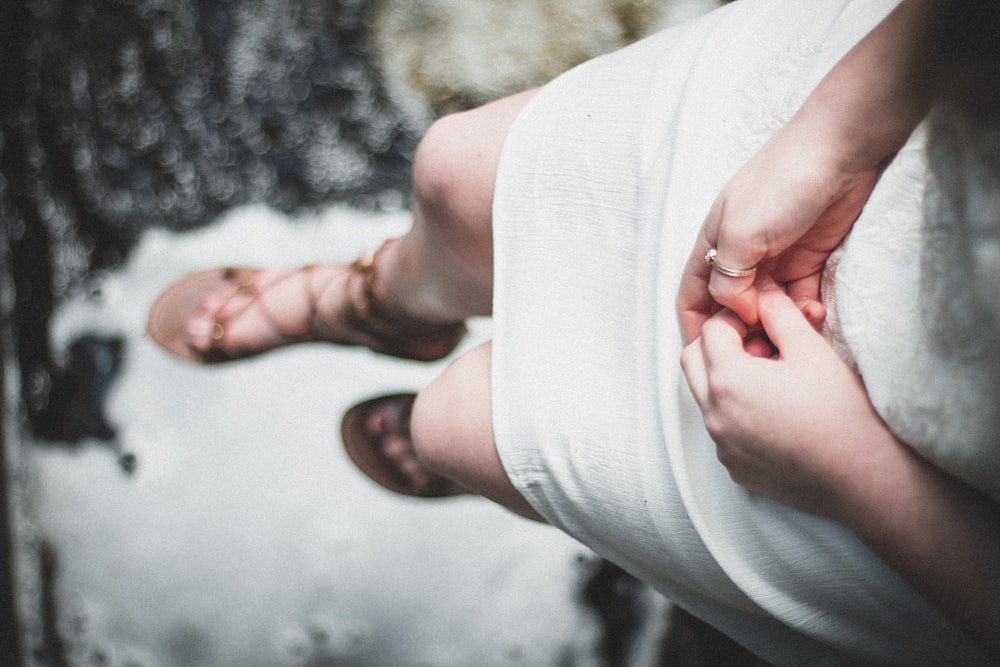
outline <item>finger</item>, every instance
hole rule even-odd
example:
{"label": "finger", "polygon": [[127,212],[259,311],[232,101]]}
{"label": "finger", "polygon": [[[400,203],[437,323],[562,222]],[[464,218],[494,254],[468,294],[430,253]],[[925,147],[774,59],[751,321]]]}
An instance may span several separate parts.
{"label": "finger", "polygon": [[827,309],[819,300],[820,274],[816,273],[807,277],[789,282],[787,286],[787,292],[802,313],[816,331],[820,330],[825,322],[827,314]]}
{"label": "finger", "polygon": [[753,357],[760,358],[771,358],[776,352],[766,337],[762,335],[753,335],[746,340],[744,344],[744,349],[747,354]]}
{"label": "finger", "polygon": [[815,331],[821,331],[826,319],[827,313],[827,309],[823,304],[813,300],[800,298],[792,300],[793,302]]}
{"label": "finger", "polygon": [[700,335],[701,328],[705,321],[721,308],[709,294],[709,283],[711,267],[703,261],[704,251],[701,243],[695,247],[686,264],[678,292],[676,306],[678,318],[685,341],[692,341]]}
{"label": "finger", "polygon": [[[742,223],[747,212],[742,210],[735,214],[727,215],[727,206],[724,201],[721,208],[717,239],[713,239],[707,234],[705,240],[717,242],[709,246],[716,248],[716,260],[723,266],[735,269],[747,269],[756,266],[765,259],[766,247],[760,244],[760,240]],[[735,279],[753,284],[753,276]],[[733,220],[737,217],[741,218],[740,223]]]}
{"label": "finger", "polygon": [[713,299],[721,305],[731,310],[741,319],[749,325],[754,325],[758,323],[759,319],[757,302],[758,298],[758,291],[754,285],[754,277],[744,277],[740,278],[728,276],[713,270],[709,283],[709,292]]}
{"label": "finger", "polygon": [[811,341],[818,335],[793,301],[779,289],[761,290],[759,301],[759,310],[764,331],[784,357],[799,350],[804,342]]}
{"label": "finger", "polygon": [[821,273],[817,272],[805,277],[787,282],[787,292],[793,300],[804,299],[808,299],[819,302],[820,298]]}
{"label": "finger", "polygon": [[816,331],[820,331],[826,319],[827,309],[823,304],[813,298],[808,288],[802,293],[797,295],[794,291],[796,285],[802,290],[802,281],[791,281],[783,286],[774,281],[772,277],[764,271],[761,271],[756,281],[756,286],[759,290],[780,289],[786,292],[793,301],[802,314]]}
{"label": "finger", "polygon": [[719,312],[706,322],[702,329],[701,341],[706,368],[736,363],[747,355],[743,345],[748,335],[748,326],[733,311],[726,309]]}
{"label": "finger", "polygon": [[[764,250],[748,239],[739,237],[743,229],[735,224],[726,225],[725,203],[721,207],[717,239],[706,236],[709,247],[715,247],[715,265],[736,270],[745,270],[756,267],[764,258]],[[755,274],[744,276],[732,276],[718,270],[713,270],[711,274],[709,290],[713,298],[722,305],[733,310],[741,319],[753,326],[758,323],[757,302],[757,289],[755,285]]]}
{"label": "finger", "polygon": [[684,348],[681,355],[681,367],[688,385],[700,409],[704,412],[708,395],[708,380],[703,351],[701,338],[697,338]]}

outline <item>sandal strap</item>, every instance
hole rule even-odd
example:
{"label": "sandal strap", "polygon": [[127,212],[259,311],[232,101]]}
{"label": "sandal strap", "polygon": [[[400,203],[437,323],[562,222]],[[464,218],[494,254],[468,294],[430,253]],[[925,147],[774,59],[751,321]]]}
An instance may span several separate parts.
{"label": "sandal strap", "polygon": [[[400,313],[389,305],[388,294],[378,277],[377,256],[396,239],[389,239],[375,253],[365,253],[350,265],[350,276],[346,282],[347,302],[350,306],[347,315],[351,325],[372,338],[375,342],[371,347],[374,351],[412,360],[431,361],[444,357],[455,348],[467,330],[464,321],[449,323],[431,323]],[[354,279],[361,279],[361,290],[353,288]]]}

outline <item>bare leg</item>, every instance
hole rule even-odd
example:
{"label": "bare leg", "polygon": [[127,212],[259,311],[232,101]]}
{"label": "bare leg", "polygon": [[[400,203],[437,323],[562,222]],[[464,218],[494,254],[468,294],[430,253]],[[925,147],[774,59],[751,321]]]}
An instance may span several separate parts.
{"label": "bare leg", "polygon": [[380,270],[383,283],[395,302],[409,315],[430,321],[450,322],[471,316],[490,314],[492,302],[492,208],[495,178],[501,149],[511,124],[535,90],[502,99],[473,110],[444,117],[433,124],[418,148],[414,163],[414,222],[411,231],[387,251]]}
{"label": "bare leg", "polygon": [[[415,208],[413,229],[388,251],[380,274],[387,290],[409,316],[444,322],[491,313],[493,277],[492,210],[495,176],[502,146],[513,120],[535,91],[528,91],[468,112],[445,117],[432,126],[417,151],[414,167]],[[500,461],[493,434],[490,388],[491,346],[488,342],[462,355],[416,397],[410,419],[411,444],[417,463],[430,473],[446,477],[469,491],[480,494],[527,518],[543,521],[511,484]]]}
{"label": "bare leg", "polygon": [[[471,316],[490,314],[492,298],[492,203],[498,160],[510,125],[535,91],[528,91],[469,111],[444,117],[433,124],[416,151],[413,176],[415,199],[412,230],[378,254],[375,268],[382,310],[428,324],[455,324]],[[348,314],[349,302],[356,304],[363,288],[347,265],[326,265],[303,271],[262,271],[239,277],[207,295],[186,325],[187,345],[204,353],[216,351],[235,358],[299,341],[317,339],[379,347],[371,332],[361,332]],[[430,359],[436,357],[439,344],[431,343],[424,351]],[[443,354],[452,346],[445,339]]]}
{"label": "bare leg", "polygon": [[490,499],[522,516],[539,521],[545,521],[531,507],[509,481],[497,452],[492,426],[492,412],[490,386],[491,360],[491,343],[486,343],[462,355],[418,395],[411,414],[410,432],[417,459],[427,470],[451,479],[466,489]]}

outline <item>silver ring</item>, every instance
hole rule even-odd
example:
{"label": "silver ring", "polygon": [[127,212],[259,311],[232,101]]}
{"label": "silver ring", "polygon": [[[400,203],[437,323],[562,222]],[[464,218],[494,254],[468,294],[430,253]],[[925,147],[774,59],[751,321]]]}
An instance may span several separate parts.
{"label": "silver ring", "polygon": [[722,274],[730,277],[739,278],[754,276],[757,270],[757,265],[743,269],[735,269],[724,266],[717,261],[717,250],[714,248],[710,248],[705,255],[704,259],[706,263],[712,266],[713,270],[717,271]]}

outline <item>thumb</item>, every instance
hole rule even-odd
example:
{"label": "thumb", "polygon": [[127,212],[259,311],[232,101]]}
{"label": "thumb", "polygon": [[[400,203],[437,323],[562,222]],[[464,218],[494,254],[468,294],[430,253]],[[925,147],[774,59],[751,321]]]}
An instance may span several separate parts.
{"label": "thumb", "polygon": [[758,296],[758,311],[763,329],[773,344],[783,356],[794,354],[805,345],[812,341],[819,335],[791,298],[778,288],[760,289]]}

